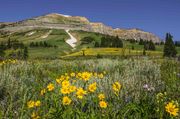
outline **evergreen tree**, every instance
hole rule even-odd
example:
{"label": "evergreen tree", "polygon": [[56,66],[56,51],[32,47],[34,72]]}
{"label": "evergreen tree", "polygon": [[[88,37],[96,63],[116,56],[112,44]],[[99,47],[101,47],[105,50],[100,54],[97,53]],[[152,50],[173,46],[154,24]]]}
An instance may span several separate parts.
{"label": "evergreen tree", "polygon": [[151,40],[149,43],[149,50],[155,51],[156,47],[155,49],[155,45]]}
{"label": "evergreen tree", "polygon": [[169,57],[175,57],[177,53],[176,48],[175,50],[175,46],[173,40],[173,36],[169,33],[166,34],[166,39],[164,47],[164,56]]}
{"label": "evergreen tree", "polygon": [[0,47],[0,57],[4,57],[5,54],[4,49],[4,48],[1,44]]}
{"label": "evergreen tree", "polygon": [[144,43],[143,39],[140,39],[139,44],[140,45],[144,45]]}
{"label": "evergreen tree", "polygon": [[99,42],[95,41],[95,43],[94,47],[100,47]]}
{"label": "evergreen tree", "polygon": [[26,47],[24,47],[23,58],[25,60],[27,60],[28,56],[28,48]]}
{"label": "evergreen tree", "polygon": [[9,37],[7,44],[7,48],[10,49],[11,47],[11,41]]}

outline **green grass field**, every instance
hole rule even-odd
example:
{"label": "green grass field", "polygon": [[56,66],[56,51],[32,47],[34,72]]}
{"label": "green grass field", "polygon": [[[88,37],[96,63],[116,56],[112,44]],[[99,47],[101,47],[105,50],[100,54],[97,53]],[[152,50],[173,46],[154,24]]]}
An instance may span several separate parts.
{"label": "green grass field", "polygon": [[[78,39],[77,45],[75,50],[71,50],[73,49],[65,42],[69,37],[67,33],[63,30],[58,30],[52,29],[54,30],[48,29],[37,29],[33,30],[21,31],[13,33],[9,36],[5,35],[0,35],[0,42],[5,41],[9,40],[7,39],[9,38],[13,40],[17,40],[22,42],[26,45],[28,46],[31,42],[36,42],[45,41],[50,44],[54,46],[55,44],[58,48],[46,48],[40,47],[30,48],[29,46],[29,58],[31,59],[44,58],[50,58],[50,59],[74,56],[81,56],[82,54],[82,50],[85,49],[85,55],[90,56],[95,56],[99,55],[108,56],[120,56],[124,55],[127,56],[142,55],[143,53],[143,48],[144,46],[137,43],[131,43],[128,41],[123,41],[124,47],[123,49],[111,48],[94,48],[94,42],[87,44],[81,44],[81,40],[85,37],[91,37],[96,41],[100,42],[100,40],[104,35],[97,33],[81,31],[70,31],[71,34]],[[160,56],[161,58],[163,51],[163,45],[156,45],[156,51],[146,51],[146,55],[153,56]],[[180,54],[180,47],[177,47],[178,55]],[[11,51],[6,51],[7,53],[11,53],[15,51],[13,50]],[[134,50],[132,50],[132,47],[134,47]]]}

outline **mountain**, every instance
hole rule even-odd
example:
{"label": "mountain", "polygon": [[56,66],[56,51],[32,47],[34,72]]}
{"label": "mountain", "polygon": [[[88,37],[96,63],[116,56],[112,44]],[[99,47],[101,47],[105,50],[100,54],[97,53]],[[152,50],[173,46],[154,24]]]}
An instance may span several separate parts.
{"label": "mountain", "polygon": [[154,42],[161,42],[160,38],[153,34],[142,30],[136,29],[119,29],[121,28],[113,29],[112,27],[104,25],[103,23],[98,23],[90,22],[87,18],[79,16],[72,16],[54,13],[50,14],[49,14],[21,21],[10,23],[0,23],[0,30],[3,31],[7,31],[12,32],[30,29],[45,28],[56,29],[75,30],[80,30],[92,32],[96,32],[98,33],[110,35],[114,36],[118,36],[123,39],[132,39],[139,40],[141,39],[150,41],[151,40]]}

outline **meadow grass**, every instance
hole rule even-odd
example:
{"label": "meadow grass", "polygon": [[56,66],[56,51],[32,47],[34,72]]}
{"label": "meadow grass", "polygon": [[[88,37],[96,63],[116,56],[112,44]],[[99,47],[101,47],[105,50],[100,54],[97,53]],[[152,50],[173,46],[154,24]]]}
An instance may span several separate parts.
{"label": "meadow grass", "polygon": [[[123,59],[125,60],[109,59],[83,60],[66,61],[64,60],[42,60],[20,61],[8,61],[0,63],[0,118],[17,118],[21,119],[34,118],[51,118],[55,119],[66,118],[84,118],[88,119],[101,118],[129,118],[127,119],[136,118],[158,118],[169,119],[170,117],[175,118],[179,118],[179,113],[175,116],[169,113],[165,108],[173,100],[173,104],[177,106],[180,101],[179,96],[180,88],[179,90],[180,83],[178,75],[179,71],[179,63],[175,61],[163,59],[164,60],[149,60],[151,59],[141,57],[140,59]],[[75,90],[66,94],[60,90],[67,87],[67,83],[63,83],[63,81],[67,81],[78,89],[81,87],[87,94],[76,93],[79,91]],[[99,100],[98,96],[100,93],[104,94],[105,98]],[[95,82],[96,85],[88,87]],[[81,100],[78,96],[84,96]]]}
{"label": "meadow grass", "polygon": [[[86,48],[85,50],[85,48],[81,50],[77,52],[76,52],[63,56],[62,57],[62,58],[73,57],[83,56],[83,51],[85,55],[86,56],[95,56],[99,55],[106,56],[141,56],[143,55],[143,51],[141,50],[134,50],[123,48]],[[159,51],[146,51],[146,55],[149,56],[157,56],[162,57],[163,55],[163,53]]]}

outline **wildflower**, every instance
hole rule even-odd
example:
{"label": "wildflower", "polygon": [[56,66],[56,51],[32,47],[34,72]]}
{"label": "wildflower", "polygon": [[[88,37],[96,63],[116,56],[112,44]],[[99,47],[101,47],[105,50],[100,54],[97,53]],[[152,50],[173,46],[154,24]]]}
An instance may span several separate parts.
{"label": "wildflower", "polygon": [[76,86],[70,86],[69,89],[70,92],[74,92],[76,90]]}
{"label": "wildflower", "polygon": [[31,115],[31,118],[34,119],[39,119],[40,118],[34,111]]}
{"label": "wildflower", "polygon": [[61,79],[59,78],[60,79],[56,79],[56,81],[59,85],[61,83]]}
{"label": "wildflower", "polygon": [[61,93],[64,94],[69,94],[70,92],[68,87],[64,87],[61,89]]}
{"label": "wildflower", "polygon": [[81,77],[84,81],[88,81],[90,79],[91,75],[91,74],[87,72],[83,72]]}
{"label": "wildflower", "polygon": [[71,77],[75,77],[75,73],[71,73],[70,75]]}
{"label": "wildflower", "polygon": [[163,101],[165,97],[165,95],[164,94],[160,92],[160,93],[157,94],[156,97],[158,103]]}
{"label": "wildflower", "polygon": [[94,77],[98,77],[96,76],[98,75],[95,71],[94,76]]}
{"label": "wildflower", "polygon": [[178,116],[179,108],[178,109],[178,104],[175,104],[174,101],[170,101],[172,102],[167,103],[165,107],[166,111],[167,112],[172,116]]}
{"label": "wildflower", "polygon": [[117,92],[119,92],[121,88],[121,84],[119,82],[115,82],[112,86],[114,91]]}
{"label": "wildflower", "polygon": [[104,100],[105,99],[105,95],[101,93],[101,94],[98,95],[99,100]]}
{"label": "wildflower", "polygon": [[96,88],[97,88],[96,83],[97,82],[94,83],[89,85],[88,90],[91,92],[95,92]]}
{"label": "wildflower", "polygon": [[70,78],[71,77],[67,76],[66,75],[65,80],[69,80]]}
{"label": "wildflower", "polygon": [[80,77],[81,77],[81,73],[78,73],[77,76]]}
{"label": "wildflower", "polygon": [[106,74],[106,71],[103,71],[103,74]]}
{"label": "wildflower", "polygon": [[107,103],[104,101],[100,101],[99,104],[100,107],[103,108],[107,108]]}
{"label": "wildflower", "polygon": [[50,85],[49,83],[47,87],[48,91],[50,91],[54,90],[54,84],[50,83]]}
{"label": "wildflower", "polygon": [[41,97],[42,96],[46,93],[46,89],[42,89],[40,92]]}
{"label": "wildflower", "polygon": [[70,86],[70,85],[69,81],[66,80],[62,82],[62,87],[66,87]]}
{"label": "wildflower", "polygon": [[105,78],[104,77],[104,75],[102,73],[97,76],[101,79]]}
{"label": "wildflower", "polygon": [[69,105],[72,101],[69,97],[65,96],[64,98],[63,96],[63,102],[62,100],[63,104],[64,105]]}
{"label": "wildflower", "polygon": [[82,99],[85,94],[87,94],[87,92],[81,88],[78,88],[76,94],[79,99]]}
{"label": "wildflower", "polygon": [[41,103],[38,99],[38,101],[36,101],[34,105],[37,107],[38,107],[42,104]]}
{"label": "wildflower", "polygon": [[27,104],[28,108],[33,108],[35,106],[35,102],[33,101],[29,101]]}

